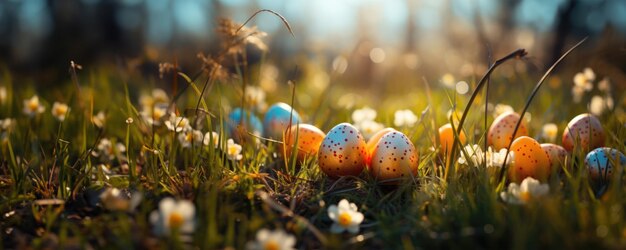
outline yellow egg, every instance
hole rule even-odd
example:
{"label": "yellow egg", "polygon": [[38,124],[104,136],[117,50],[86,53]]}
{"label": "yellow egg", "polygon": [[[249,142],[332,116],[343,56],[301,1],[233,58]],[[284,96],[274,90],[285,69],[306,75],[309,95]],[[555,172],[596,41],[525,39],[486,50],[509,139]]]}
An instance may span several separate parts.
{"label": "yellow egg", "polygon": [[[375,179],[382,181],[403,178],[407,178],[412,176],[416,176],[419,164],[419,154],[412,143],[406,135],[398,131],[391,131],[383,135],[378,142],[372,153],[370,173]],[[387,182],[387,184],[394,184],[398,182]]]}
{"label": "yellow egg", "polygon": [[324,173],[333,178],[343,176],[356,176],[361,173],[365,165],[367,155],[366,150],[366,144],[362,135],[354,126],[348,123],[341,123],[332,128],[327,134],[322,143],[318,151],[318,163],[320,168]]}
{"label": "yellow egg", "polygon": [[[512,136],[516,125],[520,118],[519,114],[510,111],[500,114],[494,121],[489,129],[487,136],[488,144],[493,146],[494,149],[497,150],[508,147],[509,143],[514,139]],[[526,127],[525,122],[522,121],[518,130],[516,133],[515,138],[517,138],[523,136],[528,136],[528,131]]]}
{"label": "yellow egg", "polygon": [[308,156],[316,155],[325,136],[325,133],[318,128],[312,125],[308,124],[300,124],[298,125],[294,125],[289,129],[287,131],[287,136],[283,139],[285,139],[284,144],[286,146],[285,151],[287,156],[291,156],[291,153],[294,148],[294,144],[296,144],[297,152],[297,158],[298,162],[303,162]]}
{"label": "yellow egg", "polygon": [[[454,142],[454,134],[452,126],[450,123],[449,123],[440,127],[438,131],[439,133],[439,140],[441,145],[441,149],[440,153],[449,156]],[[461,144],[465,144],[466,140],[466,137],[463,131],[459,131],[459,139],[461,143]]]}
{"label": "yellow egg", "polygon": [[527,136],[522,136],[514,140],[510,150],[514,153],[513,160],[513,164],[509,167],[508,172],[511,182],[515,182],[519,183],[527,177],[531,177],[542,182],[546,181],[550,173],[550,161],[547,153],[542,148],[538,142],[532,138]]}

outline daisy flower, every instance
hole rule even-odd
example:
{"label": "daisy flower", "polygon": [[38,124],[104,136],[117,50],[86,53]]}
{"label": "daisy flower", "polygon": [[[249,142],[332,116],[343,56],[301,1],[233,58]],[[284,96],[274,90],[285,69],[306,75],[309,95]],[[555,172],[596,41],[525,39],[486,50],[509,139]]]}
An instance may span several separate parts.
{"label": "daisy flower", "polygon": [[530,201],[535,198],[541,197],[547,195],[549,192],[549,184],[542,184],[537,180],[536,180],[531,177],[526,177],[519,186],[517,183],[510,183],[507,191],[500,194],[501,198],[506,202],[512,204],[524,204]]}
{"label": "daisy flower", "polygon": [[[206,146],[213,144],[216,149],[219,145],[219,134],[216,132],[207,132],[204,136],[203,140],[203,144]],[[211,138],[213,142],[212,144],[211,142]]]}
{"label": "daisy flower", "polygon": [[35,95],[29,99],[24,100],[24,104],[23,113],[30,117],[32,117],[45,111],[45,107],[40,103],[39,98],[37,95]]}
{"label": "daisy flower", "polygon": [[190,130],[186,130],[178,135],[178,138],[183,148],[189,148],[193,145],[194,146],[199,146],[202,142],[203,144],[203,135],[201,131],[197,130],[189,129]]}
{"label": "daisy flower", "polygon": [[469,165],[470,161],[474,166],[478,166],[481,165],[484,159],[484,154],[482,150],[479,145],[475,144],[471,145],[467,145],[464,147],[464,151],[467,152],[467,155],[461,151],[458,161],[459,164],[465,165]]}
{"label": "daisy flower", "polygon": [[237,161],[242,159],[243,157],[241,153],[242,149],[242,146],[234,142],[233,139],[228,139],[227,144],[227,154],[229,159]]}
{"label": "daisy flower", "polygon": [[169,119],[164,122],[168,130],[177,132],[177,133],[182,131],[185,130],[191,129],[189,121],[187,118],[177,116],[175,113],[170,113]]}
{"label": "daisy flower", "polygon": [[414,125],[418,120],[418,117],[410,110],[407,109],[403,110],[399,110],[395,111],[394,116],[394,125],[397,127],[401,127],[405,126],[409,127],[413,127]]}
{"label": "daisy flower", "polygon": [[189,234],[193,232],[195,227],[195,207],[192,202],[185,200],[177,201],[169,197],[160,201],[158,210],[154,211],[150,214],[150,220],[154,227],[154,233],[159,236],[165,236],[169,235],[173,232],[177,232],[183,234]]}
{"label": "daisy flower", "polygon": [[287,233],[281,229],[271,231],[267,229],[262,229],[257,232],[256,237],[256,241],[248,243],[246,248],[250,250],[289,250],[293,249],[296,242],[296,238],[292,235]]}
{"label": "daisy flower", "polygon": [[265,102],[266,94],[260,87],[252,86],[248,85],[245,89],[245,94],[246,102],[259,111],[264,111],[267,107],[267,103]]}
{"label": "daisy flower", "polygon": [[356,210],[358,210],[357,206],[353,203],[349,203],[346,199],[342,199],[337,205],[331,205],[328,209],[328,215],[330,219],[334,222],[331,227],[331,232],[336,233],[341,233],[347,230],[348,232],[353,233],[358,233],[360,225],[364,219],[364,215]]}
{"label": "daisy flower", "polygon": [[372,121],[376,118],[377,114],[376,110],[372,109],[368,107],[365,107],[361,109],[354,110],[352,114],[352,119],[354,123],[360,123],[364,121]]}
{"label": "daisy flower", "polygon": [[106,120],[106,116],[104,112],[103,111],[99,111],[96,115],[92,116],[91,120],[94,125],[99,128],[103,128],[105,124]]}
{"label": "daisy flower", "polygon": [[70,109],[67,104],[56,102],[54,102],[51,112],[54,117],[59,121],[62,122],[64,121],[66,116]]}
{"label": "daisy flower", "polygon": [[366,140],[367,140],[377,132],[383,129],[384,125],[380,123],[376,122],[372,120],[366,120],[355,124],[354,125],[362,134]]}
{"label": "daisy flower", "polygon": [[166,113],[166,108],[162,106],[156,106],[152,107],[144,108],[144,109],[141,113],[141,115],[146,122],[151,126],[153,125],[157,126],[161,124],[161,119]]}
{"label": "daisy flower", "polygon": [[121,154],[125,152],[127,148],[123,145],[125,144],[119,143],[119,142],[115,144],[115,147],[113,147],[113,144],[110,139],[104,138],[102,139],[101,139],[96,148],[96,151],[92,151],[92,155],[97,157],[100,156],[104,158],[105,159],[112,160],[115,158],[116,154]]}

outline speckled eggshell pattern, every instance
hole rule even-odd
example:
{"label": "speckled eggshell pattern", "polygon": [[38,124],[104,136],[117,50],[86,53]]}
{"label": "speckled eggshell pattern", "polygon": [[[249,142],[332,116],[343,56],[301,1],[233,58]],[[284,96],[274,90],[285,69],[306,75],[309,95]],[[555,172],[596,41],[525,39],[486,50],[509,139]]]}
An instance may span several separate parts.
{"label": "speckled eggshell pattern", "polygon": [[527,136],[523,136],[514,140],[510,150],[514,153],[513,159],[514,159],[512,166],[510,166],[508,171],[511,182],[521,183],[526,177],[531,177],[542,182],[546,181],[550,173],[550,161],[547,153],[542,148],[538,142],[532,138]]}
{"label": "speckled eggshell pattern", "polygon": [[384,128],[373,135],[368,141],[366,147],[367,156],[366,163],[368,167],[369,170],[371,170],[371,157],[373,152],[376,147],[377,144],[384,135],[388,133],[396,130],[392,128]]}
{"label": "speckled eggshell pattern", "polygon": [[297,156],[298,161],[301,162],[306,158],[312,155],[316,155],[324,138],[326,137],[325,133],[318,128],[312,125],[308,124],[301,124],[297,125],[293,125],[288,131],[290,135],[285,138],[285,145],[287,145],[286,152],[289,157],[293,149],[294,143],[297,143],[297,147],[298,151]]}
{"label": "speckled eggshell pattern", "polygon": [[578,143],[586,153],[592,149],[604,146],[605,138],[605,133],[599,120],[594,116],[592,114],[584,113],[573,118],[568,124],[564,131],[562,138],[562,145],[568,152],[572,152],[574,150],[574,146]]}
{"label": "speckled eggshell pattern", "polygon": [[551,165],[550,172],[555,171],[561,168],[562,164],[564,164],[567,156],[568,156],[568,153],[562,146],[551,143],[542,143],[544,144],[540,144],[541,148],[546,152],[549,158],[550,162],[550,167]]}
{"label": "speckled eggshell pattern", "polygon": [[372,164],[370,173],[376,180],[387,180],[412,176],[416,176],[419,164],[419,154],[412,143],[406,135],[398,131],[391,131],[393,132],[386,133],[378,142],[372,154]]}
{"label": "speckled eggshell pattern", "polygon": [[[510,112],[501,113],[494,121],[490,127],[487,136],[488,144],[493,146],[493,148],[497,151],[508,146],[512,139],[513,132],[515,128],[516,124],[520,120],[520,115],[514,112]],[[528,131],[525,122],[522,121],[518,130],[515,138],[522,136],[528,136]]]}
{"label": "speckled eggshell pattern", "polygon": [[327,134],[320,147],[318,153],[318,162],[320,169],[330,177],[349,176],[356,176],[360,174],[365,166],[366,156],[366,144],[362,135],[354,126],[348,123],[341,123],[332,128]]}
{"label": "speckled eggshell pattern", "polygon": [[[280,102],[271,106],[266,113],[263,121],[264,133],[265,137],[273,139],[282,140],[283,133],[288,127],[301,122],[300,116],[297,111],[293,110],[291,106],[285,103]],[[290,121],[290,116],[291,118],[291,124]]]}
{"label": "speckled eggshell pattern", "polygon": [[[440,152],[442,155],[447,153],[449,155],[451,151],[454,141],[454,134],[452,126],[450,123],[449,123],[440,127],[438,131],[439,133],[439,142],[441,146]],[[460,131],[459,135],[459,139],[462,144],[465,144],[466,140],[465,132],[461,131]]]}
{"label": "speckled eggshell pattern", "polygon": [[614,171],[614,167],[618,164],[623,168],[626,164],[626,156],[618,150],[612,148],[604,147],[600,147],[602,148],[597,148],[588,153],[585,159],[585,164],[589,172],[590,178],[595,181],[606,181],[610,180]]}

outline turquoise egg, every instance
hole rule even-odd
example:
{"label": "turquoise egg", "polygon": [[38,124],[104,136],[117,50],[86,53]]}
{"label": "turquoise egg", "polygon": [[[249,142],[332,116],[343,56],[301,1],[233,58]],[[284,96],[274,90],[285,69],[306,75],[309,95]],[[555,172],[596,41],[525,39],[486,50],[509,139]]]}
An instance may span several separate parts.
{"label": "turquoise egg", "polygon": [[601,147],[595,149],[588,153],[585,159],[585,164],[589,172],[590,177],[595,181],[605,181],[610,180],[613,173],[615,167],[622,167],[626,166],[626,156],[618,150],[611,148],[605,147]]}
{"label": "turquoise egg", "polygon": [[[291,106],[285,103],[280,102],[271,106],[266,113],[263,121],[264,133],[265,137],[277,140],[282,140],[283,133],[290,125],[294,125],[298,123],[302,123],[299,115],[297,111],[293,110]],[[290,121],[290,116],[291,118],[291,124]]]}
{"label": "turquoise egg", "polygon": [[260,135],[263,130],[263,126],[260,120],[257,116],[253,114],[248,111],[244,111],[240,108],[236,108],[232,110],[228,116],[227,123],[227,127],[228,133],[235,141],[239,142],[244,138],[248,136],[248,133]]}

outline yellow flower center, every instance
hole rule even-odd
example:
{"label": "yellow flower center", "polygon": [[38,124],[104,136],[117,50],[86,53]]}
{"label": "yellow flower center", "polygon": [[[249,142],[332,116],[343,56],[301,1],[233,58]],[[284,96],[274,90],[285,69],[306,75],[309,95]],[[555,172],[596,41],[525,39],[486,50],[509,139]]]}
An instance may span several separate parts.
{"label": "yellow flower center", "polygon": [[530,192],[526,191],[520,192],[520,196],[519,194],[521,200],[525,202],[529,201],[531,199],[531,195]]}
{"label": "yellow flower center", "polygon": [[54,110],[55,116],[61,116],[65,115],[68,109],[68,107],[66,106],[60,106],[58,107]]}
{"label": "yellow flower center", "polygon": [[234,155],[232,156],[238,155],[238,148],[234,146],[230,146],[228,149],[228,154],[230,155]]}
{"label": "yellow flower center", "polygon": [[272,240],[267,241],[264,245],[264,249],[267,250],[279,250],[280,248],[279,249],[279,244],[276,242]]}
{"label": "yellow flower center", "polygon": [[176,212],[172,212],[169,217],[169,222],[170,228],[180,228],[184,222],[184,218],[180,214]]}
{"label": "yellow flower center", "polygon": [[28,102],[28,107],[31,111],[35,111],[38,110],[39,106],[39,102],[38,101],[34,101],[32,100]]}
{"label": "yellow flower center", "polygon": [[193,133],[187,133],[185,137],[185,140],[188,142],[192,142],[193,138]]}
{"label": "yellow flower center", "polygon": [[351,215],[348,212],[344,212],[340,214],[338,218],[338,223],[342,226],[346,227],[351,223],[352,219]]}

